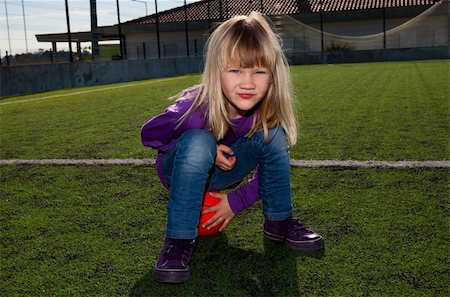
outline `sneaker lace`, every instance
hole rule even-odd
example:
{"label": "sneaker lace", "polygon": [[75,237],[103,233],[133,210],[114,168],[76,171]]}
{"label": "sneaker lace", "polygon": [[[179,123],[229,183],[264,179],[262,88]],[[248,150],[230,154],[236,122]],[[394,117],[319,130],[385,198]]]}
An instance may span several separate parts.
{"label": "sneaker lace", "polygon": [[301,232],[301,234],[308,234],[312,233],[310,229],[298,219],[292,219],[289,223],[289,231],[294,233]]}
{"label": "sneaker lace", "polygon": [[183,240],[172,239],[166,251],[165,252],[165,256],[169,258],[178,258],[180,259],[184,257],[188,257],[192,246],[194,242],[194,240],[191,241]]}

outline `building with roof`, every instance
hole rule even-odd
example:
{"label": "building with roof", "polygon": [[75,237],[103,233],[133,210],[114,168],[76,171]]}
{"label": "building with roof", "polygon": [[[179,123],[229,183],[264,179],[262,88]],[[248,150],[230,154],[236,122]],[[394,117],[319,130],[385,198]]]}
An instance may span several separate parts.
{"label": "building with roof", "polygon": [[[204,0],[119,24],[114,26],[93,28],[93,32],[82,32],[72,33],[72,41],[81,42],[91,41],[94,35],[97,41],[108,40],[119,40],[119,32],[121,32],[121,57],[130,60],[165,57],[199,56],[203,54],[203,49],[208,36],[216,24],[235,15],[247,14],[252,11],[259,11],[269,17],[282,39],[285,51],[289,53],[299,53],[335,51],[410,48],[444,46],[449,46],[449,29],[448,0]],[[57,42],[67,42],[67,33],[36,35],[38,41],[52,42],[55,52]]]}

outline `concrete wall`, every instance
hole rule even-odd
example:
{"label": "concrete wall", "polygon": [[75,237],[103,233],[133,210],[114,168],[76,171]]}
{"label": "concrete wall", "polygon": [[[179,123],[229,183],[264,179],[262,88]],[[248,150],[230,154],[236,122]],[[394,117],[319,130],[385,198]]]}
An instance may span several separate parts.
{"label": "concrete wall", "polygon": [[[47,91],[59,89],[107,84],[131,81],[201,72],[203,57],[176,58],[112,61],[82,63],[24,66],[0,67],[0,96],[9,96]],[[329,63],[346,63],[413,60],[430,59],[449,59],[449,46],[436,47],[400,49],[356,51],[345,52],[323,53],[318,52],[312,53],[288,53],[287,58],[292,65]]]}
{"label": "concrete wall", "polygon": [[150,59],[146,60],[126,60],[63,64],[0,67],[0,96],[8,96],[40,92],[59,89],[99,85],[172,76],[200,72],[202,69],[202,57],[194,57],[188,58],[183,58]]}
{"label": "concrete wall", "polygon": [[310,64],[328,64],[351,63],[372,62],[395,61],[423,60],[430,59],[450,59],[450,46],[443,46],[441,47],[418,48],[400,49],[374,50],[367,50],[344,52],[335,52],[323,53],[319,52],[311,53],[289,53],[286,55],[289,63],[293,65]]}

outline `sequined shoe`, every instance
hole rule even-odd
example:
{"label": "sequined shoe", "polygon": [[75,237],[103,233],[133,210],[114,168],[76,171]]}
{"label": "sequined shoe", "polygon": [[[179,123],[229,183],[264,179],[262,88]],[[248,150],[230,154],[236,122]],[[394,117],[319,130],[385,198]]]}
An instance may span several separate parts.
{"label": "sequined shoe", "polygon": [[189,278],[189,263],[196,243],[196,239],[178,239],[166,238],[162,249],[153,270],[153,279],[158,282],[165,283],[171,283],[173,284],[186,282]]}
{"label": "sequined shoe", "polygon": [[263,226],[264,236],[269,239],[286,242],[287,245],[295,249],[305,251],[316,251],[324,248],[324,241],[323,237],[302,223],[299,219],[294,218],[290,218],[283,221],[271,221],[265,220]]}

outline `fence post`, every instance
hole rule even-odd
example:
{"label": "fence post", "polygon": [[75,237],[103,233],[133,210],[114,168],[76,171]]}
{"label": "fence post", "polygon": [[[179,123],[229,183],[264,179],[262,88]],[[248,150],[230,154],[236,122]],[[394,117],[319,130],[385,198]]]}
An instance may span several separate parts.
{"label": "fence post", "polygon": [[123,60],[124,58],[124,53],[123,42],[122,35],[121,24],[120,15],[119,0],[116,0],[117,17],[118,19],[118,33],[119,37],[120,55],[120,59]]}
{"label": "fence post", "polygon": [[184,9],[185,25],[185,29],[186,47],[186,53],[189,58],[189,43],[188,28],[187,11],[187,7],[186,0],[184,0]]}
{"label": "fence post", "polygon": [[73,62],[72,47],[71,33],[70,26],[70,20],[69,13],[68,0],[65,0],[66,18],[67,27],[67,31],[69,47],[69,62],[71,63]]}
{"label": "fence post", "polygon": [[143,58],[146,59],[146,47],[145,42],[142,43],[143,51]]}
{"label": "fence post", "polygon": [[386,49],[386,4],[384,0],[383,3],[383,49]]}
{"label": "fence post", "polygon": [[158,54],[158,58],[161,58],[160,38],[159,21],[158,8],[157,4],[157,0],[155,0],[155,8],[156,26],[157,44]]}

